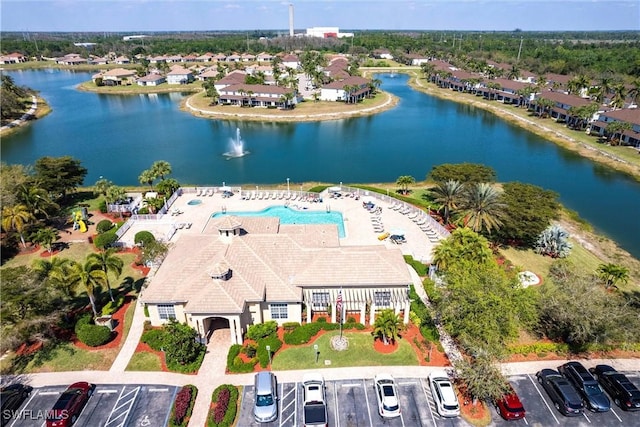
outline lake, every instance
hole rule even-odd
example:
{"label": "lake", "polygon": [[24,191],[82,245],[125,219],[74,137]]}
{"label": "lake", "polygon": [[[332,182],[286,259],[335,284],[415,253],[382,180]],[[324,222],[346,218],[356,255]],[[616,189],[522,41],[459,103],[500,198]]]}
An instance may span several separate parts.
{"label": "lake", "polygon": [[[260,123],[198,118],[178,109],[182,94],[111,96],[78,91],[75,85],[91,79],[91,73],[53,70],[10,71],[15,82],[40,91],[52,108],[52,113],[15,134],[2,139],[2,161],[9,163],[33,164],[39,157],[69,155],[80,160],[89,171],[84,184],[91,185],[102,176],[119,185],[139,185],[138,176],[156,160],[166,160],[173,166],[173,178],[186,185],[255,185],[291,182],[292,187],[306,181],[357,183],[395,181],[400,175],[411,175],[421,182],[435,164],[468,162],[486,164],[496,170],[499,181],[519,181],[533,184],[559,192],[561,202],[640,259],[640,184],[626,175],[592,162],[481,110],[419,93],[407,86],[408,76],[381,74],[382,88],[401,98],[399,105],[392,110],[368,117],[310,123]],[[237,133],[240,128],[240,135],[249,154],[238,158],[224,157]]]}

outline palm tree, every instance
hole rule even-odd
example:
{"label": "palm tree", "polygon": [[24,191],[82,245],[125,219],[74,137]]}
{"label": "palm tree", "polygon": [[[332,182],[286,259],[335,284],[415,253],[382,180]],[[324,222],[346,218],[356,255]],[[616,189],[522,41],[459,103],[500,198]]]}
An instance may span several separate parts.
{"label": "palm tree", "polygon": [[492,251],[489,246],[489,241],[483,236],[466,227],[462,227],[454,230],[448,238],[442,241],[435,247],[433,257],[433,263],[437,266],[439,270],[445,270],[454,263],[465,261],[477,265],[482,265],[493,259]]}
{"label": "palm tree", "polygon": [[517,65],[514,64],[508,72],[507,75],[507,79],[512,80],[517,80],[520,76],[520,70]]}
{"label": "palm tree", "polygon": [[58,231],[51,227],[39,228],[32,238],[32,241],[43,245],[47,250],[50,254],[53,250],[53,244],[58,238]]}
{"label": "palm tree", "polygon": [[443,217],[445,224],[449,224],[450,217],[452,212],[458,209],[458,205],[461,200],[462,193],[464,186],[458,181],[451,180],[444,182],[439,182],[436,187],[432,188],[431,190],[435,203],[439,206],[438,210],[444,210]]}
{"label": "palm tree", "polygon": [[49,218],[49,211],[55,210],[59,209],[59,205],[52,201],[48,192],[44,189],[33,185],[29,186],[22,184],[17,189],[17,196],[19,201],[26,206],[29,211],[33,214],[35,218]]}
{"label": "palm tree", "polygon": [[623,108],[624,106],[627,95],[627,90],[623,82],[617,84],[612,87],[613,92],[613,96],[610,103],[612,107],[617,108]]}
{"label": "palm tree", "polygon": [[616,283],[620,282],[627,283],[629,276],[629,271],[626,267],[619,265],[611,263],[601,264],[600,265],[597,270],[598,275],[601,280],[605,283],[605,287],[608,288],[616,287]]}
{"label": "palm tree", "polygon": [[170,163],[166,161],[160,160],[155,162],[154,162],[151,168],[152,173],[157,177],[159,177],[163,181],[167,175],[171,174],[172,170]]}
{"label": "palm tree", "polygon": [[89,298],[94,317],[98,317],[95,298],[95,292],[107,283],[106,273],[100,269],[92,261],[87,261],[83,264],[76,261],[70,261],[68,265],[66,273],[67,275],[66,279],[70,287],[74,288],[81,287],[86,291]]}
{"label": "palm tree", "polygon": [[545,117],[548,115],[550,109],[554,107],[555,106],[555,102],[549,99],[545,98],[539,98],[535,99],[536,109],[540,118]]}
{"label": "palm tree", "polygon": [[477,183],[468,188],[464,193],[464,199],[461,204],[462,214],[466,225],[470,226],[476,233],[485,230],[489,233],[494,229],[498,228],[502,223],[501,219],[504,215],[505,205],[500,202],[500,193],[493,186],[488,183]]}
{"label": "palm tree", "polygon": [[632,83],[632,87],[629,89],[628,94],[633,103],[637,105],[640,98],[640,78],[636,78]]}
{"label": "palm tree", "polygon": [[41,279],[45,279],[55,286],[63,290],[64,294],[67,296],[71,296],[73,292],[71,287],[66,279],[66,269],[69,263],[69,259],[57,257],[52,257],[48,259],[38,259],[33,262],[33,269],[40,275]]}
{"label": "palm tree", "polygon": [[93,265],[101,270],[105,273],[106,283],[111,301],[114,302],[115,300],[113,296],[112,289],[109,282],[108,273],[113,273],[117,280],[122,273],[123,266],[124,264],[122,259],[115,255],[115,248],[109,248],[109,249],[96,253],[88,254],[87,261],[93,263]]}
{"label": "palm tree", "polygon": [[414,184],[415,182],[415,178],[411,176],[400,176],[395,183],[401,187],[402,191],[405,195],[409,192],[408,190],[408,186]]}
{"label": "palm tree", "polygon": [[94,193],[106,196],[107,192],[107,189],[113,185],[114,184],[110,181],[106,179],[102,178],[97,181],[94,185]]}
{"label": "palm tree", "polygon": [[155,174],[150,170],[145,170],[140,174],[139,179],[140,184],[147,184],[149,185],[151,190],[153,190],[153,183],[156,178]]}
{"label": "palm tree", "polygon": [[[623,141],[623,136],[625,131],[632,129],[632,125],[628,122],[614,121],[608,123],[605,129],[605,135],[607,135],[612,145],[621,145]],[[614,136],[619,135],[618,140],[617,138],[617,142]]]}
{"label": "palm tree", "polygon": [[421,65],[421,69],[424,75],[427,80],[431,80],[432,76],[434,73],[435,69],[435,65],[427,62],[428,63],[422,63]]}
{"label": "palm tree", "polygon": [[35,218],[33,214],[28,209],[24,204],[16,204],[18,205],[4,207],[2,210],[2,228],[8,232],[13,231],[17,232],[24,247],[26,248],[26,242],[24,236],[25,229]]}
{"label": "palm tree", "polygon": [[399,314],[397,314],[391,309],[385,309],[379,313],[375,320],[373,333],[375,337],[383,338],[382,339],[385,345],[388,345],[390,341],[394,342],[399,338],[399,334],[403,328],[403,324]]}

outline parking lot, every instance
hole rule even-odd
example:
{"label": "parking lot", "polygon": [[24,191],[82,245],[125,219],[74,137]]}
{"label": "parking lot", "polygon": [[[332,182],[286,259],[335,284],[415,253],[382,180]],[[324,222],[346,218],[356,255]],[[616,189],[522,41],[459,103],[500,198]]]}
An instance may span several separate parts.
{"label": "parking lot", "polygon": [[[98,385],[77,421],[76,426],[115,427],[153,427],[166,425],[178,386],[140,385]],[[14,420],[7,426],[18,427],[24,427],[45,426],[45,413],[50,410],[66,387],[62,386],[35,388]]]}
{"label": "parking lot", "polygon": [[[396,378],[401,408],[401,417],[393,419],[381,419],[378,414],[372,379],[326,381],[326,394],[329,417],[329,426],[348,427],[398,426],[402,427],[427,426],[470,426],[462,418],[446,419],[437,414],[426,379]],[[491,408],[492,426],[533,426],[540,427],[555,426],[579,426],[616,427],[640,426],[640,413],[625,412],[613,404],[611,411],[604,413],[593,413],[586,411],[582,416],[571,418],[563,416],[556,410],[544,390],[537,382],[535,375],[518,375],[509,378],[525,407],[527,414],[525,419],[507,422],[500,417],[492,406]],[[279,401],[279,417],[275,422],[264,424],[256,423],[253,418],[254,391],[252,386],[244,387],[238,423],[239,426],[265,426],[274,427],[302,425],[302,383],[282,383],[278,385]],[[636,384],[640,384],[640,374],[636,372],[626,372],[627,376]]]}

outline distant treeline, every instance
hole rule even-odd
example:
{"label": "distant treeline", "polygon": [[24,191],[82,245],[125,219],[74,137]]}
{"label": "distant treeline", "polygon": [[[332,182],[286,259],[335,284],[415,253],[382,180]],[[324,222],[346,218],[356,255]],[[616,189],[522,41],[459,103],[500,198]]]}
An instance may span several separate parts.
{"label": "distant treeline", "polygon": [[[519,56],[518,67],[540,74],[548,73],[598,75],[605,73],[640,77],[640,31],[599,32],[526,32],[517,30],[510,32],[376,31],[355,31],[355,38],[325,39],[281,36],[275,31],[233,32],[204,32],[178,33],[166,32],[146,33],[147,38],[123,41],[124,33],[2,33],[2,53],[19,52],[30,57],[55,57],[70,53],[104,56],[111,52],[132,57],[138,54],[151,55],[203,53],[207,52],[240,53],[248,52],[256,54],[264,51],[275,53],[300,49],[314,49],[328,52],[349,53],[360,55],[370,55],[375,49],[387,49],[400,61],[410,53],[422,54],[449,60],[459,56],[468,56],[499,62],[515,63]],[[74,46],[74,42],[93,43],[97,45],[88,48]]]}

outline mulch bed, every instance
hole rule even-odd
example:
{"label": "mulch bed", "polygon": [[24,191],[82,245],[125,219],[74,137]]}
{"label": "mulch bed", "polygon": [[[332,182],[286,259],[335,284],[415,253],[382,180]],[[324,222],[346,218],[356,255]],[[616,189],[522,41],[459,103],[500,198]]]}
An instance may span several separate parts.
{"label": "mulch bed", "polygon": [[390,341],[385,345],[383,340],[375,337],[373,344],[374,349],[378,352],[382,354],[390,354],[394,352],[398,349],[399,345],[399,341]]}
{"label": "mulch bed", "polygon": [[132,302],[135,303],[134,298],[128,295],[125,298],[125,304],[117,310],[112,316],[112,318],[115,322],[116,326],[113,332],[113,339],[107,343],[103,345],[95,347],[91,347],[81,342],[74,336],[72,340],[73,344],[77,347],[86,350],[91,350],[89,351],[117,348],[121,345],[124,327],[124,319],[126,311]]}

